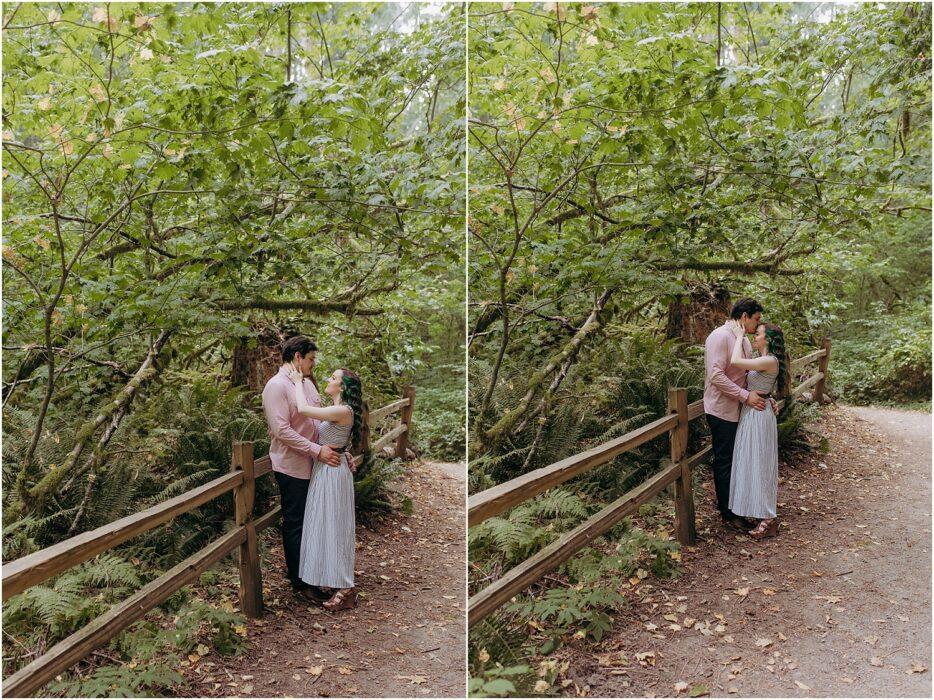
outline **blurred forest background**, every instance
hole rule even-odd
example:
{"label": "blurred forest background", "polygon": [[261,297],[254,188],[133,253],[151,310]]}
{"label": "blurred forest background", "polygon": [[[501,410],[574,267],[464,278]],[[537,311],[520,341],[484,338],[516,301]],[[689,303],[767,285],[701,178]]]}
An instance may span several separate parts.
{"label": "blurred forest background", "polygon": [[[794,357],[831,338],[830,391],[839,402],[929,405],[931,388],[931,91],[931,7],[924,4],[736,3],[570,4],[479,3],[469,6],[469,287],[468,331],[471,494],[611,439],[665,413],[667,387],[687,386],[691,402],[702,396],[702,342],[738,298],[752,295],[765,305],[764,319],[781,324]],[[676,545],[655,534],[653,513],[670,511],[670,502],[645,505],[643,521],[616,529],[606,541],[620,545],[611,557],[591,549],[562,567],[558,575],[471,629],[471,692],[480,695],[528,693],[555,676],[554,668],[530,677],[521,662],[552,650],[575,631],[599,640],[613,609],[623,603],[617,583],[642,568],[664,576],[677,571]],[[660,439],[470,530],[471,594],[655,471],[667,456],[667,441]],[[814,409],[797,404],[782,416],[783,451],[822,445],[805,427]]]}
{"label": "blurred forest background", "polygon": [[[464,18],[461,8],[436,4],[49,4],[9,3],[3,9],[3,555],[6,562],[176,495],[229,470],[232,439],[255,439],[257,455],[269,446],[257,392],[279,364],[278,345],[288,334],[305,333],[318,342],[318,379],[343,366],[360,372],[371,409],[400,397],[404,386],[416,384],[414,447],[425,457],[459,462],[464,452],[463,282]],[[115,551],[13,598],[3,606],[4,675],[102,612],[142,583],[203,546],[233,520],[230,498],[219,499]],[[176,653],[187,653],[205,640],[223,652],[241,644],[234,610],[180,592],[159,613],[174,624],[141,623],[49,691],[83,695],[152,693],[178,682]],[[402,464],[378,460],[358,474],[358,507],[363,514],[401,505],[391,485]]]}

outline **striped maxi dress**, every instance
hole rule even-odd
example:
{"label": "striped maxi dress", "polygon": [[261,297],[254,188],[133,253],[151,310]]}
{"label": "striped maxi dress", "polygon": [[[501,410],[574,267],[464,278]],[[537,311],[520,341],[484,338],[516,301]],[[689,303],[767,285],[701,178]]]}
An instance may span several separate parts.
{"label": "striped maxi dress", "polygon": [[[777,420],[769,401],[763,411],[753,409],[746,405],[742,407],[734,445],[730,485],[729,510],[739,516],[763,519],[776,517],[778,474]],[[747,375],[747,390],[770,395],[775,389],[777,373],[767,373],[750,370]]]}
{"label": "striped maxi dress", "polygon": [[[353,475],[349,467],[349,454],[341,453],[341,463],[335,467],[316,460],[313,468],[306,501],[300,553],[299,576],[306,584],[331,588],[352,588],[354,584],[355,538],[355,512]],[[319,425],[319,445],[347,446],[352,426],[322,421]]]}

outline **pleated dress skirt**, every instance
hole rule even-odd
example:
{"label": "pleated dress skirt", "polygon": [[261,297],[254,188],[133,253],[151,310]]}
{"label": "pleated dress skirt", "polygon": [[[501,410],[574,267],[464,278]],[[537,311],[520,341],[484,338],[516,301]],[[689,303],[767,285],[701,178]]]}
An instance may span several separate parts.
{"label": "pleated dress skirt", "polygon": [[[348,466],[348,456],[342,453],[340,466],[334,467],[316,461],[312,473],[307,496],[300,554],[299,577],[309,585],[333,588],[354,588],[355,540],[355,508],[353,475]],[[322,441],[330,438],[322,423]],[[328,442],[322,444],[340,444],[340,442]]]}
{"label": "pleated dress skirt", "polygon": [[769,402],[762,412],[742,405],[734,446],[730,486],[729,507],[735,515],[759,519],[776,517],[776,509],[778,478],[778,467],[777,420]]}

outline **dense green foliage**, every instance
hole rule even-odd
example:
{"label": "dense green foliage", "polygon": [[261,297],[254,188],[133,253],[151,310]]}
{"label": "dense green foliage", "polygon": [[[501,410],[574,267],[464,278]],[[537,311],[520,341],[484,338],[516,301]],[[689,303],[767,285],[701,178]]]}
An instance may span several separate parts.
{"label": "dense green foliage", "polygon": [[[765,319],[782,324],[793,358],[832,338],[831,392],[852,401],[930,399],[930,230],[931,8],[920,4],[838,6],[796,3],[623,4],[482,3],[469,6],[469,227],[470,489],[476,491],[566,456],[664,413],[668,386],[689,386],[691,401],[699,397],[702,375],[698,344],[722,313],[704,298],[755,296],[766,306]],[[650,446],[568,484],[592,508],[657,468],[664,446]],[[528,622],[504,612],[472,633],[472,667],[479,684],[492,666],[478,661],[478,649],[497,639],[513,639],[489,662],[517,663],[522,642],[508,635]],[[473,587],[496,576],[517,544],[495,554],[484,544],[493,534],[480,527],[471,547]],[[786,448],[800,446],[805,412],[795,411],[782,432]],[[526,505],[500,519],[523,531]],[[571,523],[557,522],[546,537],[553,538]]]}
{"label": "dense green foliage", "polygon": [[[463,372],[436,370],[463,360],[463,247],[450,242],[463,237],[463,13],[460,8],[386,4],[21,4],[4,6],[3,72],[4,332],[3,510],[5,559],[11,559],[183,492],[228,470],[232,439],[253,439],[262,454],[267,432],[254,391],[238,387],[236,360],[260,361],[266,330],[304,332],[319,342],[318,377],[344,365],[360,373],[371,409],[398,397],[407,384],[417,385],[415,447],[429,456],[458,459],[463,450]],[[137,583],[89,577],[77,583],[63,576],[48,583],[49,590],[71,585],[56,611],[29,597],[11,600],[4,613],[5,674],[17,670],[26,652],[53,644]],[[231,523],[229,496],[177,519],[114,556],[141,561],[140,576],[166,568],[198,549]],[[389,505],[395,465],[378,460],[358,474],[358,506],[364,511]],[[153,692],[170,681],[169,673],[129,687],[123,670],[102,685],[66,686],[60,692],[96,693],[112,682],[124,692]]]}

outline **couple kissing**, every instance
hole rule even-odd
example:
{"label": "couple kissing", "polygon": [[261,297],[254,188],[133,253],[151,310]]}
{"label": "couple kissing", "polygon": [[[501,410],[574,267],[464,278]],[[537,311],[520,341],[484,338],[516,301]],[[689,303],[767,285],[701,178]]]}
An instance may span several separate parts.
{"label": "couple kissing", "polygon": [[313,374],[317,349],[315,343],[305,336],[296,336],[284,342],[281,353],[282,365],[264,387],[262,402],[270,434],[269,456],[281,497],[281,532],[289,581],[297,595],[332,611],[355,607],[358,598],[354,584],[355,541],[354,464],[350,453],[358,453],[366,442],[368,432],[367,413],[360,377],[347,369],[337,369],[331,375],[324,390],[332,404],[324,407]]}
{"label": "couple kissing", "polygon": [[[790,364],[781,327],[761,321],[763,307],[755,299],[743,298],[733,305],[729,319],[710,333],[705,342],[705,375],[704,408],[712,439],[713,461],[712,465],[718,510],[725,523],[743,531],[755,539],[776,536],[779,524],[776,511],[778,476],[777,400],[788,396],[790,385]],[[751,344],[746,334],[755,334]]]}

